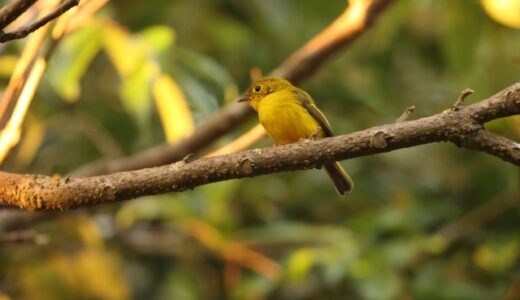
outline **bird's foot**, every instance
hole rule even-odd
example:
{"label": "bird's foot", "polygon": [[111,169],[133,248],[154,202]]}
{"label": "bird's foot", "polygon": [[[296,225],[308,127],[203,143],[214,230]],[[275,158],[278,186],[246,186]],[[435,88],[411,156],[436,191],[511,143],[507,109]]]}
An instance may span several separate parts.
{"label": "bird's foot", "polygon": [[320,126],[316,131],[317,132],[315,132],[311,135],[311,139],[313,140],[317,140],[320,135],[322,132],[322,130]]}

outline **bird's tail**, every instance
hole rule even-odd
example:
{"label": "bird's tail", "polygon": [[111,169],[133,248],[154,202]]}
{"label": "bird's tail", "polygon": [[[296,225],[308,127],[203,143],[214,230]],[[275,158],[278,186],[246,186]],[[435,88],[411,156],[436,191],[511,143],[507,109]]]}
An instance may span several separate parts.
{"label": "bird's tail", "polygon": [[324,165],[325,170],[333,182],[337,192],[340,196],[344,196],[344,195],[352,190],[354,185],[352,180],[348,174],[338,162],[328,164]]}

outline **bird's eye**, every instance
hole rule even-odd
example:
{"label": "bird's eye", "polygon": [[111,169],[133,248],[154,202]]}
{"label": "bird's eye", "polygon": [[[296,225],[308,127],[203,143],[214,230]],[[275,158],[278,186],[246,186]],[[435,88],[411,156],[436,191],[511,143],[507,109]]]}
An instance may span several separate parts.
{"label": "bird's eye", "polygon": [[256,85],[254,89],[255,91],[256,92],[260,92],[261,88],[262,87],[258,85],[257,86]]}

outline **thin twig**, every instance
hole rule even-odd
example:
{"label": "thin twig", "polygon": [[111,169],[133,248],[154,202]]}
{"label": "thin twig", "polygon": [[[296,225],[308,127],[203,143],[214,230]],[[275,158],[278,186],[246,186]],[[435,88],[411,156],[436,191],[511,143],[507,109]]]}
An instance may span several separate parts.
{"label": "thin twig", "polygon": [[463,90],[456,101],[452,106],[451,109],[457,111],[455,110],[459,110],[462,106],[466,98],[474,93],[474,90],[468,88],[464,90]]}
{"label": "thin twig", "polygon": [[0,130],[0,163],[2,163],[7,156],[11,148],[19,142],[21,134],[22,125],[26,114],[46,67],[46,63],[42,58],[38,58],[35,62],[28,74],[27,79],[21,90],[15,106],[5,127]]}
{"label": "thin twig", "polygon": [[415,110],[415,106],[409,106],[411,107],[407,107],[403,113],[402,113],[400,117],[396,119],[395,123],[398,123],[406,121],[409,117]]}
{"label": "thin twig", "polygon": [[9,108],[14,108],[15,104],[15,100],[17,100],[20,92],[26,81],[29,74],[29,70],[34,63],[43,44],[47,27],[43,27],[45,28],[32,35],[28,40],[17,62],[16,66],[3,95],[2,101],[0,101],[0,130],[3,128],[10,118]]}
{"label": "thin twig", "polygon": [[6,5],[0,9],[0,31],[1,31],[15,20],[32,6],[37,0],[13,0]]}
{"label": "thin twig", "polygon": [[29,25],[23,27],[17,30],[10,32],[0,32],[0,43],[23,38],[55,19],[63,14],[71,8],[78,5],[79,0],[67,0],[62,3],[52,12],[45,16],[39,20]]}

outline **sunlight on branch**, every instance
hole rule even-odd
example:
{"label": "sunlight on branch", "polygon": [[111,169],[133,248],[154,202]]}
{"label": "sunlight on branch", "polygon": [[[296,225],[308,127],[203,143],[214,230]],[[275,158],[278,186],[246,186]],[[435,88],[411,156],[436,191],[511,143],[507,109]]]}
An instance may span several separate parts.
{"label": "sunlight on branch", "polygon": [[21,93],[16,106],[10,119],[0,134],[0,162],[4,160],[11,148],[19,142],[21,133],[21,128],[27,111],[33,98],[35,92],[41,79],[46,66],[46,62],[43,58],[39,58],[35,63],[33,68]]}
{"label": "sunlight on branch", "polygon": [[266,137],[266,132],[261,124],[257,124],[257,125],[230,143],[206,155],[206,157],[210,157],[228,154],[238,152],[247,149],[251,146],[265,137]]}

